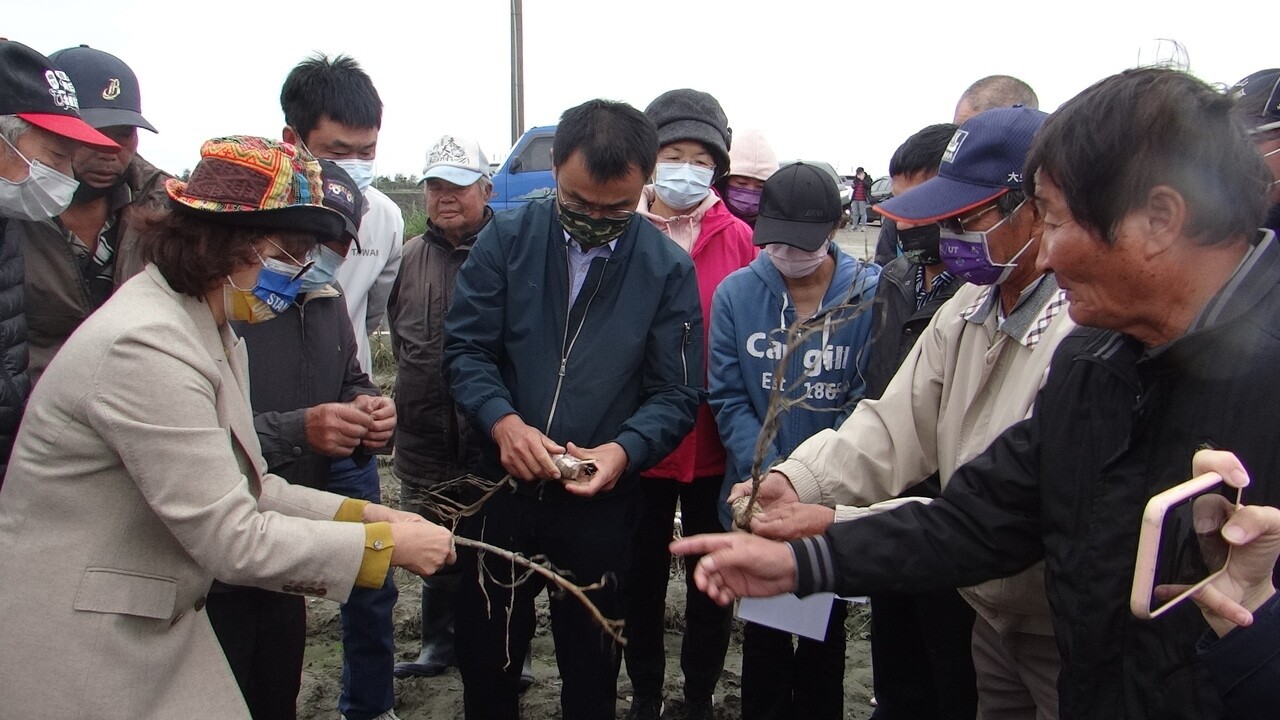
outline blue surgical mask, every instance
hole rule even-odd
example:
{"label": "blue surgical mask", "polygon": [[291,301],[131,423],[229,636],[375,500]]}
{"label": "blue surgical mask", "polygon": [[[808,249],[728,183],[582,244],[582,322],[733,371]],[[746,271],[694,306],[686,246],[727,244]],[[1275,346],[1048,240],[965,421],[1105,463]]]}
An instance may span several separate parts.
{"label": "blue surgical mask", "polygon": [[310,254],[309,258],[313,263],[310,268],[303,277],[300,293],[308,293],[315,292],[334,282],[335,277],[345,258],[325,245],[319,243]]}
{"label": "blue surgical mask", "polygon": [[346,172],[357,186],[362,194],[372,185],[374,177],[374,161],[358,159],[341,159],[332,161]]}
{"label": "blue surgical mask", "polygon": [[656,167],[655,180],[655,190],[658,197],[669,207],[678,211],[691,208],[704,200],[709,193],[715,170],[687,163],[658,163]]}

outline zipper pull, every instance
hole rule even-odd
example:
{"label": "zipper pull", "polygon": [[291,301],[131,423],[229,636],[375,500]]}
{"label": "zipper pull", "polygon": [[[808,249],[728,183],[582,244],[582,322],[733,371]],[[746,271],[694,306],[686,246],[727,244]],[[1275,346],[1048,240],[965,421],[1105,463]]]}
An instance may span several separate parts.
{"label": "zipper pull", "polygon": [[691,331],[691,325],[688,321],[683,324],[684,330],[684,344],[688,345],[690,341]]}
{"label": "zipper pull", "polygon": [[565,376],[566,372],[567,360],[567,356],[562,358],[559,369],[558,376],[562,378]]}

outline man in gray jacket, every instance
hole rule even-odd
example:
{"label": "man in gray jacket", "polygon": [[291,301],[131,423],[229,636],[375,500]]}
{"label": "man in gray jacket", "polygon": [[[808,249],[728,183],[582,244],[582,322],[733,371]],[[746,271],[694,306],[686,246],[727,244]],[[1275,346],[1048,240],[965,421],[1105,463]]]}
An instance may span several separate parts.
{"label": "man in gray jacket", "polygon": [[[486,203],[492,186],[487,159],[474,141],[446,134],[429,150],[424,174],[426,210],[429,218],[425,233],[406,241],[400,271],[389,296],[388,313],[393,352],[397,361],[396,399],[398,422],[393,472],[401,482],[401,507],[439,521],[426,502],[426,493],[439,484],[473,472],[479,449],[468,441],[468,423],[455,405],[442,370],[445,313],[452,299],[457,271],[468,256],[477,235],[494,215]],[[396,677],[431,677],[456,664],[454,641],[454,611],[460,574],[452,571],[423,578],[421,648],[416,660],[395,664]]]}

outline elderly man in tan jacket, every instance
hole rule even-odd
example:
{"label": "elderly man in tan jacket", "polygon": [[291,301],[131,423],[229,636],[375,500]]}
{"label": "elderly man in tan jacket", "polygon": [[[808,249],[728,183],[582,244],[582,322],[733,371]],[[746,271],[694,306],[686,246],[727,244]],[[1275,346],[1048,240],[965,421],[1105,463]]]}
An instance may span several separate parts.
{"label": "elderly man in tan jacket", "polygon": [[[850,520],[920,499],[896,497],[937,471],[943,486],[958,467],[982,452],[1004,429],[1028,416],[1058,343],[1074,328],[1055,277],[1035,269],[1042,219],[1020,190],[1022,169],[1033,135],[1048,115],[1022,107],[990,110],[966,122],[954,135],[935,178],[879,206],[901,229],[936,222],[940,225],[940,251],[947,268],[969,283],[939,310],[879,400],[864,400],[840,428],[812,436],[767,476],[762,493],[767,510],[752,521],[752,531],[767,537],[791,539],[820,532],[834,521]],[[973,635],[974,665],[978,681],[980,715],[986,720],[1057,717],[1056,681],[1060,664],[1044,589],[1043,562],[1017,575],[960,591],[977,612]],[[749,482],[735,488],[733,498],[750,492]]]}

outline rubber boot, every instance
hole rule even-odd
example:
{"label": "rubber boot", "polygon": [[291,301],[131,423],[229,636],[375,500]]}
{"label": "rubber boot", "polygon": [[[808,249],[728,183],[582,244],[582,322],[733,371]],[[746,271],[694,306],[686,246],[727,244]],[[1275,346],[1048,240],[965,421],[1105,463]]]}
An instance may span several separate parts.
{"label": "rubber boot", "polygon": [[459,578],[455,577],[427,578],[423,580],[421,611],[422,615],[421,648],[419,655],[414,661],[397,663],[392,672],[396,678],[421,677],[430,677],[438,675],[457,663],[454,641],[455,633],[455,609]]}

